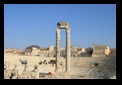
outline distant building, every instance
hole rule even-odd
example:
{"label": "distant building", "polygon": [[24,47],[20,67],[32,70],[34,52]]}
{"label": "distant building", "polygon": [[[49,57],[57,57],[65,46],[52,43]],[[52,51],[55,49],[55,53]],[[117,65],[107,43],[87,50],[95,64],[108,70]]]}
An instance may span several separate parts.
{"label": "distant building", "polygon": [[74,45],[73,45],[69,48],[71,48],[71,57],[77,57],[77,47]]}
{"label": "distant building", "polygon": [[49,56],[49,48],[40,48],[40,56]]}
{"label": "distant building", "polygon": [[20,54],[21,52],[21,50],[18,50],[18,49],[14,51],[14,54]]}
{"label": "distant building", "polygon": [[24,53],[26,54],[24,55],[29,55],[30,57],[32,50],[30,49],[26,49]]}
{"label": "distant building", "polygon": [[55,47],[53,46],[49,46],[49,57],[54,57],[55,53]]}
{"label": "distant building", "polygon": [[93,49],[92,57],[103,57],[111,55],[110,54],[110,48],[108,46],[104,45],[103,46],[99,45],[95,45],[94,44]]}
{"label": "distant building", "polygon": [[6,49],[5,53],[7,53],[14,54],[17,49],[15,48],[8,48],[10,49]]}
{"label": "distant building", "polygon": [[32,47],[32,52],[30,53],[34,56],[37,56],[38,55],[39,57],[40,53],[40,49],[36,47]]}

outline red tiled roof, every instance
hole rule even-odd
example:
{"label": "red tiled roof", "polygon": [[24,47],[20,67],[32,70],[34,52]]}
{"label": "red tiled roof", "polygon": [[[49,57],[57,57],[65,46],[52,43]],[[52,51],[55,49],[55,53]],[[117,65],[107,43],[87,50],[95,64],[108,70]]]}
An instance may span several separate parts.
{"label": "red tiled roof", "polygon": [[49,48],[42,48],[39,50],[49,50]]}
{"label": "red tiled roof", "polygon": [[27,49],[27,50],[24,51],[26,52],[31,52],[31,49]]}

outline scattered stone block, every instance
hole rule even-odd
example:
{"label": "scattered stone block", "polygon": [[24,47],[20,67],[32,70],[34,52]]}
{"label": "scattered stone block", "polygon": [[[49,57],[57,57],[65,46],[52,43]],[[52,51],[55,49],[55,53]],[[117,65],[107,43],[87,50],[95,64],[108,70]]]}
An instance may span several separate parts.
{"label": "scattered stone block", "polygon": [[38,78],[38,72],[30,71],[23,71],[21,75],[20,74],[19,79],[29,79],[27,78],[33,79]]}
{"label": "scattered stone block", "polygon": [[112,76],[110,79],[116,79],[116,76]]}

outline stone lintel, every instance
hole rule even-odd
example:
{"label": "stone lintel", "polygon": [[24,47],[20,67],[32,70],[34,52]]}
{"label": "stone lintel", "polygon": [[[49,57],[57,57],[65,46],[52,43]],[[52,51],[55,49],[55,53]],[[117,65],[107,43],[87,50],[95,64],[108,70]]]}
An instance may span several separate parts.
{"label": "stone lintel", "polygon": [[67,22],[58,22],[57,25],[58,28],[63,29],[69,28],[69,23]]}

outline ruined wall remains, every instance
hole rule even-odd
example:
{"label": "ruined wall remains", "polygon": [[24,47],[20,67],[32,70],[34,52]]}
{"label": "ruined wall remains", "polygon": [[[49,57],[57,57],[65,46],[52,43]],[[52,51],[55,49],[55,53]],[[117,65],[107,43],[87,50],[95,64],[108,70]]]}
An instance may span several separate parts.
{"label": "ruined wall remains", "polygon": [[[36,72],[23,72],[24,68],[24,65],[21,64],[19,60],[21,58],[23,60],[25,60],[25,57],[28,61],[28,63],[29,71],[33,70],[34,65],[38,65],[39,70],[40,72],[44,72],[48,73],[49,71],[54,72],[55,70],[55,66],[53,66],[50,64],[45,65],[45,64],[40,65],[38,64],[40,61],[44,61],[46,59],[48,61],[52,59],[54,60],[56,58],[52,57],[38,57],[30,56],[32,57],[24,56],[20,56],[16,55],[18,56],[11,55],[7,56],[9,55],[6,56],[5,54],[4,59],[4,63],[6,62],[10,62],[9,63],[8,67],[7,65],[8,69],[7,73],[5,69],[4,72],[4,78],[6,78],[7,79],[9,75],[10,78],[10,74],[14,71],[11,69],[15,69],[14,68],[15,63],[18,67],[17,66],[18,71],[19,72],[17,73],[22,75],[18,78],[22,79],[20,78],[34,78],[36,77],[36,73],[39,74]],[[116,69],[116,57],[110,56],[112,57],[71,57],[71,71],[74,70],[74,72],[81,74],[82,69],[83,71],[88,68],[93,68],[94,63],[98,63],[99,71],[100,73],[104,71],[105,71],[104,73],[110,72],[110,74],[112,70],[115,69]],[[64,62],[65,62],[64,58],[61,57],[62,60],[64,65],[61,66],[62,71],[65,71],[64,64],[65,66]],[[23,75],[25,74],[26,76]],[[21,70],[23,71],[20,71]],[[74,73],[73,74],[74,76]]]}
{"label": "ruined wall remains", "polygon": [[76,67],[82,67],[87,68],[85,67],[90,67],[95,63],[99,63],[99,65],[103,67],[110,68],[114,66],[116,66],[116,57],[76,57],[78,58],[72,57],[71,60],[71,66]]}
{"label": "ruined wall remains", "polygon": [[92,57],[104,57],[109,56],[110,52],[110,48],[107,46],[95,45],[94,44],[93,49]]}
{"label": "ruined wall remains", "polygon": [[49,55],[50,57],[54,57],[55,53],[54,50],[55,52],[54,47],[55,46],[49,46]]}

